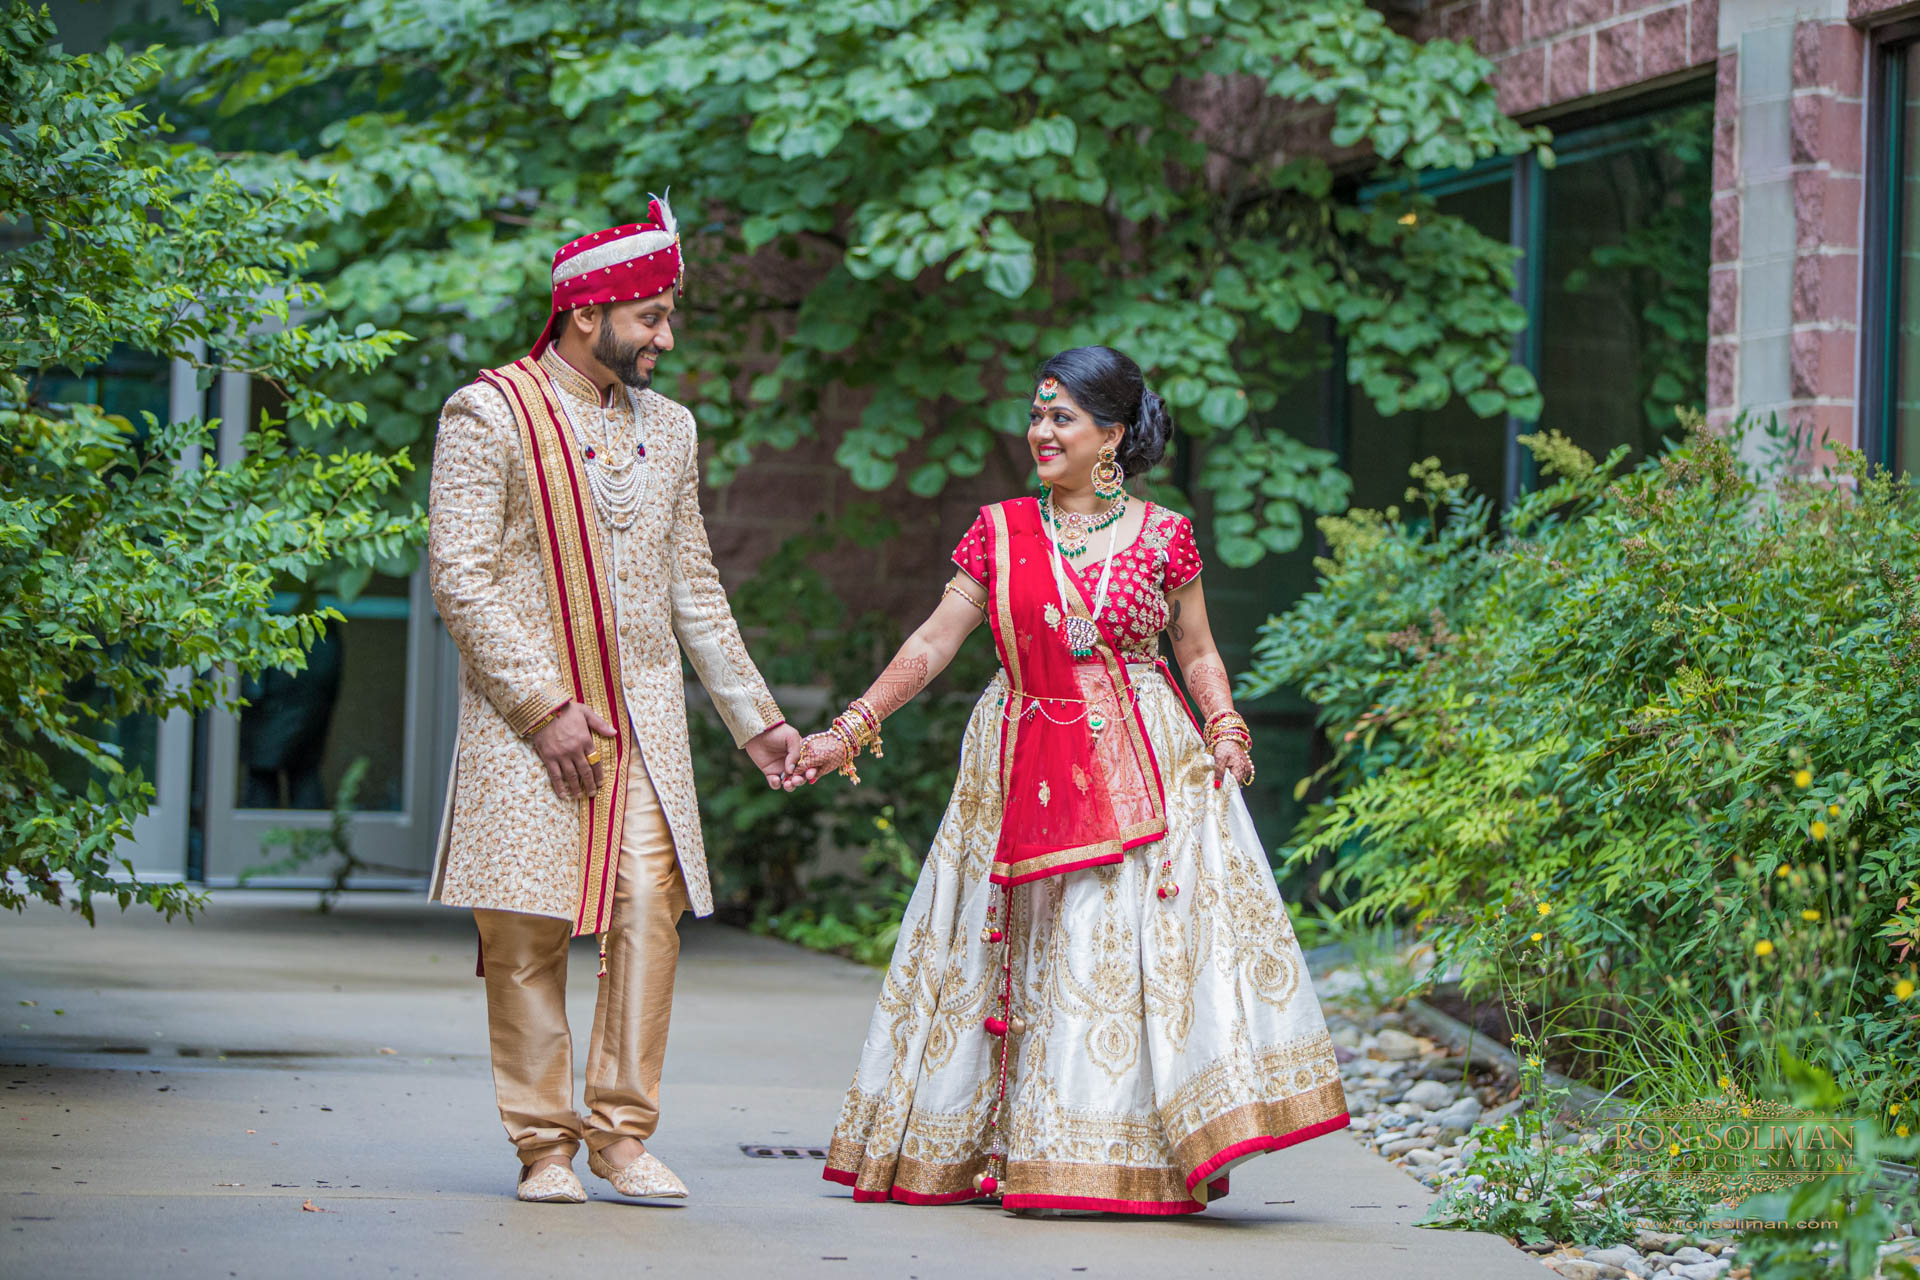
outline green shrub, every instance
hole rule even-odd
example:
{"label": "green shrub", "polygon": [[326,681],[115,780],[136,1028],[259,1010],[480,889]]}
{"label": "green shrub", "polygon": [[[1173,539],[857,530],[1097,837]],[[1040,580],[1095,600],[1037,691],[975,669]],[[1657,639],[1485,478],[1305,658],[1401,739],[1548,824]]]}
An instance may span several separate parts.
{"label": "green shrub", "polygon": [[[200,896],[176,882],[141,880],[121,850],[155,793],[125,741],[163,717],[238,706],[237,680],[271,668],[298,670],[335,609],[306,606],[276,612],[275,593],[327,574],[350,597],[378,569],[394,570],[425,530],[422,516],[395,498],[407,470],[406,457],[356,446],[320,454],[299,442],[367,423],[363,405],[333,401],[315,386],[324,375],[369,375],[408,335],[389,329],[304,319],[325,299],[304,276],[313,247],[299,231],[335,207],[333,193],[300,181],[242,183],[214,151],[169,137],[170,128],[135,104],[159,74],[156,59],[111,47],[79,57],[63,51],[46,9],[13,0],[0,44],[0,197],[0,515],[0,908],[20,909],[30,897],[71,904],[91,922],[96,895],[125,907],[137,900],[170,916],[196,907]],[[193,365],[202,392],[221,371],[269,382],[284,396],[284,421],[260,417],[239,460],[216,462],[209,422],[135,422],[111,412],[81,378],[75,403],[58,403],[45,374],[92,374],[117,351]]]}
{"label": "green shrub", "polygon": [[[1920,494],[1844,450],[1829,478],[1793,479],[1800,443],[1773,432],[1708,435],[1694,421],[1682,446],[1626,472],[1619,453],[1599,464],[1555,434],[1527,440],[1551,482],[1500,514],[1430,462],[1414,469],[1420,514],[1357,511],[1321,522],[1332,551],[1319,589],[1264,627],[1241,697],[1296,683],[1316,705],[1332,743],[1332,798],[1309,811],[1285,857],[1332,860],[1322,885],[1345,893],[1349,918],[1406,920],[1480,983],[1529,946],[1550,978],[1548,1003],[1587,1011],[1582,1042],[1603,1086],[1660,1092],[1662,1070],[1720,1070],[1777,1092],[1782,1048],[1826,1065],[1869,1110],[1910,1099],[1920,1084],[1920,1002],[1911,999],[1920,883],[1920,830],[1909,816],[1920,765],[1920,611],[1915,600]],[[1689,1038],[1685,1053],[1647,1056],[1644,1029],[1656,1022]],[[1772,442],[1759,473],[1788,477],[1762,486],[1741,459],[1743,446]]]}

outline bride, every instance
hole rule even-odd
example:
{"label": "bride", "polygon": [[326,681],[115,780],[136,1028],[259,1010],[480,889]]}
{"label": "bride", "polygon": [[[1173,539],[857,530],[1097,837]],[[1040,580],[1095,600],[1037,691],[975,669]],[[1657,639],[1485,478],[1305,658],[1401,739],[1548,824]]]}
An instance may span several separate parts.
{"label": "bride", "polygon": [[[855,1200],[937,1204],[998,1197],[1005,1208],[1183,1215],[1225,1194],[1234,1164],[1348,1125],[1334,1050],[1283,903],[1240,792],[1254,775],[1247,724],[1232,708],[1229,677],[1210,636],[1192,525],[1184,516],[1128,494],[1123,482],[1159,461],[1172,427],[1166,408],[1129,357],[1103,346],[1059,353],[1038,372],[1027,437],[1043,493],[986,506],[959,544],[940,605],[828,732],[812,736],[788,789],[813,772],[837,769],[857,783],[856,756],[869,745],[880,755],[883,721],[937,676],[984,617],[1003,664],[971,714],[953,797],[917,882],[830,1149],[825,1177],[853,1187]],[[1197,708],[1190,713],[1157,649],[1164,630]]]}

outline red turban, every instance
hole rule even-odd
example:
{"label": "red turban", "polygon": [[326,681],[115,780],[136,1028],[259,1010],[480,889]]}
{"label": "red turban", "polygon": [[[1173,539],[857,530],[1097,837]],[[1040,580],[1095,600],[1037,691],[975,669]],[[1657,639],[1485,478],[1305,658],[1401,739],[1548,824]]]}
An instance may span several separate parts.
{"label": "red turban", "polygon": [[679,292],[683,283],[683,267],[676,220],[665,198],[653,197],[647,208],[648,221],[618,226],[579,238],[561,247],[554,255],[552,273],[552,311],[531,355],[537,359],[554,339],[556,324],[561,314],[583,306],[656,296],[672,288]]}

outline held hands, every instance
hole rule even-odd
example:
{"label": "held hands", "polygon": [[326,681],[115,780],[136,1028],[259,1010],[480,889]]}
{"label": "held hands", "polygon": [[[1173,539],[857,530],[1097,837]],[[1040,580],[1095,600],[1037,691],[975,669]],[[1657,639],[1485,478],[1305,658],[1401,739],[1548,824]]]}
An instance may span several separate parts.
{"label": "held hands", "polygon": [[532,737],[531,743],[546,768],[555,793],[565,801],[589,797],[596,793],[603,777],[599,746],[595,737],[611,739],[617,734],[615,727],[589,708],[578,702],[571,702]]}
{"label": "held hands", "polygon": [[808,784],[814,781],[814,771],[806,768],[801,759],[803,743],[798,731],[786,723],[767,730],[747,742],[743,748],[763,775],[771,790],[784,788],[790,792],[799,779],[798,770],[805,770],[804,779]]}
{"label": "held hands", "polygon": [[791,792],[804,783],[811,786],[821,774],[838,770],[845,761],[845,743],[835,734],[827,732],[810,735],[804,740],[796,767],[781,783],[787,791]]}

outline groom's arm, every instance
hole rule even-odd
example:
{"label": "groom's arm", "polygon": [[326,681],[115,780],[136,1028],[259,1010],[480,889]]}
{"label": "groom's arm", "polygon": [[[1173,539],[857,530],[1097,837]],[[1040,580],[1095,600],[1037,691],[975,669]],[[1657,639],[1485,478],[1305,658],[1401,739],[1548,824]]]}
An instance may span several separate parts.
{"label": "groom's arm", "polygon": [[475,383],[448,399],[438,425],[429,488],[428,580],[436,606],[468,670],[515,734],[525,738],[570,701],[571,692],[563,677],[543,611],[510,597],[502,587],[511,451],[516,448],[511,411],[495,389]]}
{"label": "groom's arm", "polygon": [[[670,598],[675,635],[739,747],[785,721],[765,682],[749,656],[713,562],[699,501],[697,447],[690,441],[686,465],[678,487],[672,534]],[[691,414],[686,428],[692,438]]]}

